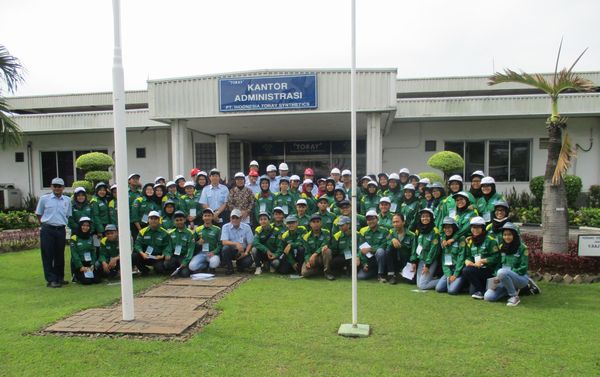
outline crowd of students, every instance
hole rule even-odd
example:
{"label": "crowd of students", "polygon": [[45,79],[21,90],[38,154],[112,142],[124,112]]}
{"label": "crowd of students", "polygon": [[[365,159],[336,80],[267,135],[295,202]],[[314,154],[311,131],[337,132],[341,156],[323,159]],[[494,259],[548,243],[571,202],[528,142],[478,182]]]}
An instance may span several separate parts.
{"label": "crowd of students", "polygon": [[[349,170],[332,169],[329,177],[316,179],[311,168],[305,170],[302,179],[297,175],[290,175],[286,164],[267,166],[265,175],[260,176],[258,163],[251,161],[248,174],[236,173],[228,188],[216,168],[208,172],[192,169],[190,181],[180,174],[171,181],[159,176],[152,183],[140,184],[140,174],[130,174],[128,181],[130,218],[128,226],[134,241],[132,263],[141,274],[148,274],[151,268],[158,274],[169,273],[187,277],[196,272],[213,272],[221,265],[229,275],[237,268],[241,273],[253,267],[256,275],[266,272],[299,275],[305,277],[322,274],[330,281],[357,268],[358,279],[377,279],[383,283],[395,284],[400,281],[416,284],[418,289],[457,294],[468,290],[473,298],[495,301],[508,296],[507,306],[519,305],[519,290],[539,294],[539,289],[527,275],[528,253],[518,228],[508,220],[509,205],[497,190],[494,179],[477,170],[470,175],[468,191],[460,175],[452,175],[445,186],[414,174],[404,167],[397,173],[365,176],[357,180],[356,193],[358,208],[356,224],[351,223],[351,200],[354,180]],[[71,232],[72,271],[76,280],[84,284],[98,283],[102,277],[115,277],[119,270],[116,188],[100,182],[90,194],[80,187],[75,189],[68,224]],[[356,260],[352,260],[352,232],[357,232],[358,244]]]}

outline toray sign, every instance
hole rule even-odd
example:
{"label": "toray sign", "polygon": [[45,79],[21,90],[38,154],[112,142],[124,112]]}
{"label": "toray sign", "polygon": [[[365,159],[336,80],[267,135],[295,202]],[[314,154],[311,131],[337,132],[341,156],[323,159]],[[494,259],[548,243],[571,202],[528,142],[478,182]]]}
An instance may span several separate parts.
{"label": "toray sign", "polygon": [[220,112],[253,111],[263,111],[309,109],[317,109],[317,95],[316,74],[307,75],[281,76],[264,76],[225,78],[219,80],[219,90]]}

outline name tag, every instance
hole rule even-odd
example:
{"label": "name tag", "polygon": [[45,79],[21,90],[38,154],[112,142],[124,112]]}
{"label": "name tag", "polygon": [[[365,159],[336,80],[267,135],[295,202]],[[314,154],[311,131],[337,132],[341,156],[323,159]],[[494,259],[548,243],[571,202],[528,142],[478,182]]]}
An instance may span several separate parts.
{"label": "name tag", "polygon": [[487,212],[483,214],[483,217],[486,222],[490,222],[491,220],[491,213],[489,212]]}
{"label": "name tag", "polygon": [[84,277],[86,278],[90,278],[90,279],[94,278],[94,272],[90,270],[84,272]]}
{"label": "name tag", "polygon": [[209,243],[205,241],[205,242],[202,246],[202,250],[203,252],[207,252],[209,251],[209,247],[210,247]]}
{"label": "name tag", "polygon": [[282,209],[285,215],[286,214],[287,216],[288,212],[288,207],[287,205],[283,205],[282,208]]}
{"label": "name tag", "polygon": [[396,212],[397,208],[397,203],[391,203],[390,211],[392,212]]}
{"label": "name tag", "polygon": [[100,239],[99,240],[98,236],[94,235],[92,239],[93,241],[93,246],[95,247],[99,247],[101,246]]}
{"label": "name tag", "polygon": [[352,254],[351,250],[345,250],[344,253],[345,260],[347,260],[351,259],[352,255]]}
{"label": "name tag", "polygon": [[85,252],[84,255],[84,261],[87,262],[91,262],[92,260],[91,253],[89,252]]}
{"label": "name tag", "polygon": [[178,256],[181,254],[182,249],[182,245],[176,245],[174,250],[174,254]]}
{"label": "name tag", "polygon": [[475,255],[474,257],[475,263],[476,263],[480,262],[481,258],[481,256],[479,255]]}
{"label": "name tag", "polygon": [[196,217],[197,213],[196,208],[191,208],[189,212],[189,215],[193,217]]}
{"label": "name tag", "polygon": [[366,255],[366,257],[370,259],[371,258],[373,257],[373,254],[370,252],[369,251]]}
{"label": "name tag", "polygon": [[259,208],[259,212],[266,212],[266,203],[261,203]]}
{"label": "name tag", "polygon": [[417,256],[421,256],[419,255],[421,254],[423,249],[422,245],[418,245],[417,250],[416,248],[416,252]]}
{"label": "name tag", "polygon": [[143,223],[147,223],[148,221],[148,214],[144,214],[141,220]]}
{"label": "name tag", "polygon": [[450,209],[449,212],[449,217],[450,217],[454,218],[456,215],[456,209]]}
{"label": "name tag", "polygon": [[147,246],[146,251],[147,254],[152,254],[154,250],[152,246]]}
{"label": "name tag", "polygon": [[512,267],[509,265],[503,265],[502,268],[504,269],[511,270],[512,272]]}
{"label": "name tag", "polygon": [[447,266],[452,266],[453,264],[452,260],[452,256],[449,254],[445,254],[444,257],[444,264]]}

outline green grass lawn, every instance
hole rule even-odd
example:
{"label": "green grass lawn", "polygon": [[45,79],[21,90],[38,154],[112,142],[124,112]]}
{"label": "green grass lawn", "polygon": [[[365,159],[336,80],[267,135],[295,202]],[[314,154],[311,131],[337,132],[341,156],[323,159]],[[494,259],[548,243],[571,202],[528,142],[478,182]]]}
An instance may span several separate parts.
{"label": "green grass lawn", "polygon": [[[519,308],[506,307],[504,303],[484,303],[466,296],[452,297],[444,294],[411,292],[412,286],[404,285],[391,286],[374,282],[359,283],[359,322],[371,324],[372,335],[365,339],[350,339],[337,336],[338,326],[351,320],[350,281],[344,278],[331,283],[320,278],[294,280],[269,274],[247,281],[218,304],[222,315],[186,342],[28,335],[49,323],[85,308],[109,304],[120,297],[119,285],[85,287],[71,284],[63,289],[47,289],[43,280],[39,250],[0,255],[0,374],[4,376],[61,376],[90,375],[114,376],[235,375],[253,376],[270,375],[395,376],[399,375],[544,376],[600,376],[600,284],[570,286],[542,284],[543,295],[523,297]],[[143,289],[161,280],[157,278],[134,279],[136,290]]]}

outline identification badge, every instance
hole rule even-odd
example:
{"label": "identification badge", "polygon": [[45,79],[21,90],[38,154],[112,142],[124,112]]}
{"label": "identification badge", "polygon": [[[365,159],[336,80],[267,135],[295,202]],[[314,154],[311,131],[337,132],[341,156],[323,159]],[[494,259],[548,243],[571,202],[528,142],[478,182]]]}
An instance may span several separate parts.
{"label": "identification badge", "polygon": [[180,255],[182,250],[182,246],[180,245],[176,245],[175,247],[174,254],[178,256]]}
{"label": "identification badge", "polygon": [[366,255],[367,258],[372,258],[373,256],[374,255],[370,252],[369,251]]}
{"label": "identification badge", "polygon": [[96,247],[100,247],[101,245],[100,240],[97,235],[94,235],[92,239],[93,243],[93,246]]}
{"label": "identification badge", "polygon": [[259,207],[259,212],[266,212],[266,203],[261,203]]}
{"label": "identification badge", "polygon": [[152,246],[147,246],[146,251],[147,254],[152,254],[154,249],[153,248]]}
{"label": "identification badge", "polygon": [[480,262],[481,258],[481,256],[479,255],[475,255],[474,257],[475,263],[476,263]]}
{"label": "identification badge", "polygon": [[509,265],[503,265],[502,268],[504,269],[511,270],[512,272],[512,267]]}
{"label": "identification badge", "polygon": [[352,254],[351,250],[345,250],[344,253],[345,260],[347,260],[351,259],[352,255]]}
{"label": "identification badge", "polygon": [[483,217],[486,222],[490,222],[491,220],[491,213],[489,212],[487,212],[483,214]]}
{"label": "identification badge", "polygon": [[148,214],[144,214],[141,220],[142,223],[148,223]]}
{"label": "identification badge", "polygon": [[193,217],[196,217],[197,213],[197,212],[196,208],[191,208],[189,212],[189,215]]}
{"label": "identification badge", "polygon": [[419,255],[421,254],[423,249],[422,245],[418,245],[417,250],[416,248],[416,252],[417,256],[421,256]]}
{"label": "identification badge", "polygon": [[449,217],[450,217],[454,218],[456,215],[456,209],[450,209],[449,212]]}
{"label": "identification badge", "polygon": [[283,205],[282,208],[282,209],[285,215],[286,214],[287,216],[288,212],[288,207],[287,205]]}
{"label": "identification badge", "polygon": [[205,241],[202,246],[202,251],[204,252],[208,252],[209,250],[209,246],[210,246],[208,242]]}
{"label": "identification badge", "polygon": [[91,279],[94,278],[94,272],[90,270],[84,272],[84,277],[87,278]]}
{"label": "identification badge", "polygon": [[445,254],[444,257],[444,264],[447,266],[451,266],[453,265],[452,256],[449,254]]}
{"label": "identification badge", "polygon": [[391,203],[390,211],[392,212],[396,212],[397,208],[397,203]]}
{"label": "identification badge", "polygon": [[92,261],[91,254],[90,252],[85,252],[84,255],[84,261],[86,262],[90,262]]}

